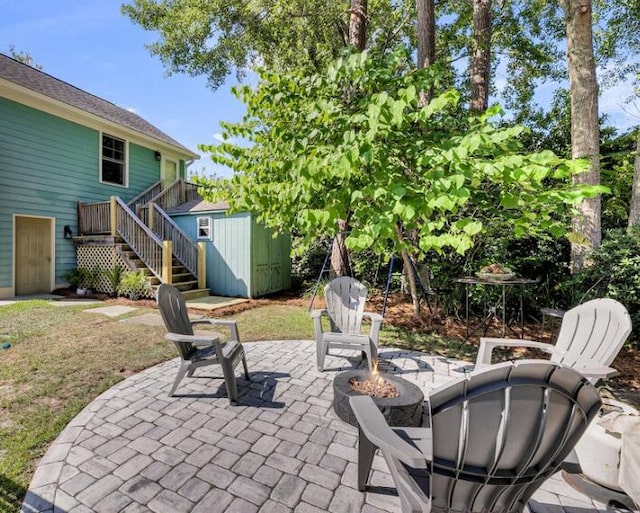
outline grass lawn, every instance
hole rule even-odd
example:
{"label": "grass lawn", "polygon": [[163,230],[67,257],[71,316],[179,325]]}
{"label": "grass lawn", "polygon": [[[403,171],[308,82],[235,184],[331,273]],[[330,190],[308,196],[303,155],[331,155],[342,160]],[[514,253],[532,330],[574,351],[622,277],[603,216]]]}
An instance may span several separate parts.
{"label": "grass lawn", "polygon": [[[0,350],[0,512],[17,512],[38,460],[65,425],[95,397],[119,381],[152,365],[177,357],[175,346],[163,338],[164,328],[122,323],[101,314],[83,313],[87,306],[57,307],[46,301],[24,301],[0,308],[0,342],[11,342],[11,349]],[[273,303],[234,315],[243,341],[294,339],[313,339],[313,326],[307,310],[302,307]],[[453,356],[471,358],[470,354],[459,353],[460,341],[384,326],[380,343]],[[143,308],[135,313],[147,313]]]}

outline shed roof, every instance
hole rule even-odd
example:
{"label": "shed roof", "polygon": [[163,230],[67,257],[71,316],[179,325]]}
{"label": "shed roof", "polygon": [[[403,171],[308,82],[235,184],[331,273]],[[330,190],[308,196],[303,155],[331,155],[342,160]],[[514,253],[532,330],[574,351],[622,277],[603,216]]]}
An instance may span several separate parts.
{"label": "shed roof", "polygon": [[139,133],[171,145],[191,155],[195,155],[192,151],[136,114],[32,67],[0,53],[0,78],[1,78],[40,94],[122,126]]}
{"label": "shed roof", "polygon": [[170,214],[197,213],[201,213],[215,211],[225,211],[229,209],[229,205],[226,201],[221,201],[214,203],[209,202],[201,198],[198,198],[184,203],[174,208],[166,211]]}

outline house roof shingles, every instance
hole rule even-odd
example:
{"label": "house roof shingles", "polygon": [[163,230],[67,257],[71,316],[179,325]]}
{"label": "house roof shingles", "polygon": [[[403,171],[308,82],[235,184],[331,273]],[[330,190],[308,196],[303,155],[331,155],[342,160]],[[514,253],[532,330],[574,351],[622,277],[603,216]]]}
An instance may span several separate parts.
{"label": "house roof shingles", "polygon": [[136,114],[45,73],[0,53],[0,78],[4,79],[30,90],[117,124],[144,135],[174,146],[193,156],[193,152]]}

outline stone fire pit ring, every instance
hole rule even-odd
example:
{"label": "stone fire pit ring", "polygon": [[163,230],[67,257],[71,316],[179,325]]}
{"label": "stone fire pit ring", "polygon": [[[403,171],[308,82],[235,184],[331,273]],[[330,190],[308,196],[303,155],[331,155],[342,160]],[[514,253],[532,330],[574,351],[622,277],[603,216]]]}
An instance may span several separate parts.
{"label": "stone fire pit ring", "polygon": [[[381,372],[381,377],[396,387],[399,393],[399,397],[373,397],[374,402],[380,410],[390,426],[402,427],[420,426],[422,419],[422,410],[424,399],[424,394],[418,386],[398,376]],[[348,401],[351,396],[364,395],[352,389],[349,383],[350,379],[365,380],[370,376],[370,371],[362,369],[358,369],[340,373],[334,378],[333,385],[334,398],[333,407],[336,414],[340,419],[357,428],[358,424]]]}

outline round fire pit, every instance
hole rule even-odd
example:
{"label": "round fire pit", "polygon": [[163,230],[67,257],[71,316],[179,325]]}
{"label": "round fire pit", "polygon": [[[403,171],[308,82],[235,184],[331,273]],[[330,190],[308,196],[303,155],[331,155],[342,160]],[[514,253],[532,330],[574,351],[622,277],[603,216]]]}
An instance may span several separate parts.
{"label": "round fire pit", "polygon": [[[390,426],[419,426],[421,423],[424,395],[418,386],[402,378],[389,374],[381,373],[380,376],[390,384],[394,386],[398,393],[398,397],[372,397]],[[357,427],[358,425],[349,403],[349,397],[363,394],[353,389],[349,380],[365,381],[371,377],[371,373],[367,370],[353,370],[338,374],[333,381],[333,390],[334,394],[333,405],[334,410],[338,417],[349,424]]]}

